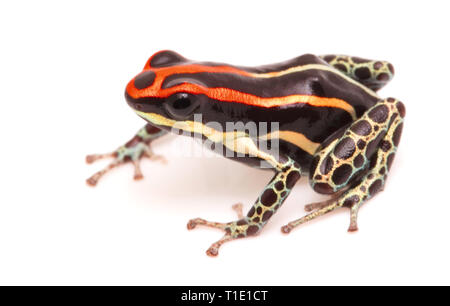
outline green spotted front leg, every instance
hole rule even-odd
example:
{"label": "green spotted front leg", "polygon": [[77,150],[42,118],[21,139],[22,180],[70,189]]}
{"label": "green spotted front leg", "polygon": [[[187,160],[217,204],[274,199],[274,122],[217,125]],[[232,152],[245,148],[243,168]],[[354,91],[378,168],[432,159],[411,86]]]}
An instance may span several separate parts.
{"label": "green spotted front leg", "polygon": [[256,235],[264,226],[273,214],[278,210],[289,194],[295,184],[301,178],[301,172],[298,164],[288,157],[286,162],[276,165],[276,174],[270,182],[265,188],[245,217],[243,217],[239,220],[226,223],[220,223],[207,221],[199,218],[190,220],[187,226],[190,230],[200,225],[217,228],[225,231],[225,235],[218,241],[212,244],[206,253],[210,256],[217,256],[219,248],[225,242],[236,239]]}
{"label": "green spotted front leg", "polygon": [[310,182],[315,191],[326,194],[335,194],[334,199],[308,205],[304,208],[311,213],[282,227],[282,232],[288,233],[295,227],[341,207],[348,207],[351,211],[351,218],[349,231],[357,231],[357,214],[362,204],[383,189],[400,140],[405,112],[405,108],[402,102],[391,98],[379,102],[365,113],[360,119],[356,121],[337,138],[325,141],[325,145],[317,152],[313,161],[310,176]]}
{"label": "green spotted front leg", "polygon": [[164,161],[163,157],[153,154],[150,145],[152,141],[168,133],[149,124],[140,129],[132,139],[128,141],[125,145],[121,146],[113,152],[105,154],[95,154],[86,156],[86,163],[92,163],[97,160],[104,158],[111,157],[115,159],[103,170],[97,172],[89,178],[86,181],[88,185],[95,186],[103,175],[112,169],[122,164],[129,162],[133,163],[135,172],[134,173],[134,179],[137,180],[143,178],[139,163],[143,156],[153,159],[159,159]]}
{"label": "green spotted front leg", "polygon": [[386,61],[372,60],[343,55],[324,55],[320,57],[325,60],[329,64],[353,79],[376,91],[385,86],[394,76],[394,70],[393,65]]}

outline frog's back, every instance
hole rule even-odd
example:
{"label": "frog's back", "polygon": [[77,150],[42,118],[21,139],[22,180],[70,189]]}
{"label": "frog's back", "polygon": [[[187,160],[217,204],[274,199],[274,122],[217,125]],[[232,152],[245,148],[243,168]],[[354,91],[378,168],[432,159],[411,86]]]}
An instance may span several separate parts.
{"label": "frog's back", "polygon": [[[358,77],[358,72],[355,68],[356,73],[345,73],[347,70],[342,67],[342,59],[345,56],[335,57],[341,61],[330,64],[324,59],[330,60],[330,55],[322,57],[311,54],[305,54],[284,62],[274,64],[255,67],[237,67],[240,69],[250,72],[256,76],[254,90],[254,92],[270,97],[277,96],[281,97],[292,95],[308,95],[323,98],[336,98],[344,101],[356,108],[356,116],[361,115],[364,111],[372,106],[380,99],[369,83]],[[355,57],[347,57],[355,59]],[[362,61],[363,59],[356,58]]]}
{"label": "frog's back", "polygon": [[274,122],[279,123],[280,135],[280,149],[295,159],[303,165],[309,164],[311,156],[319,144],[342,127],[346,126],[359,117],[380,99],[374,91],[336,69],[319,57],[311,54],[306,54],[282,63],[255,67],[235,67],[252,74],[248,76],[241,75],[209,74],[200,81],[210,87],[216,87],[225,86],[234,90],[258,97],[258,103],[242,101],[238,103],[221,103],[217,105],[211,104],[215,108],[220,107],[223,115],[223,121],[235,118],[245,122],[255,122],[259,124],[265,122]]}
{"label": "frog's back", "polygon": [[[311,54],[306,54],[281,63],[256,67],[247,67],[229,66],[246,72],[248,74],[206,72],[196,74],[195,80],[208,88],[225,88],[237,93],[235,103],[210,103],[211,113],[219,108],[219,112],[215,112],[216,118],[220,121],[225,121],[231,118],[246,122],[276,122],[280,123],[280,129],[294,131],[304,135],[313,142],[321,142],[329,135],[339,128],[346,125],[361,115],[380,99],[376,93],[369,88],[347,76],[327,63],[319,57]],[[204,65],[211,65],[211,63],[200,63]]]}

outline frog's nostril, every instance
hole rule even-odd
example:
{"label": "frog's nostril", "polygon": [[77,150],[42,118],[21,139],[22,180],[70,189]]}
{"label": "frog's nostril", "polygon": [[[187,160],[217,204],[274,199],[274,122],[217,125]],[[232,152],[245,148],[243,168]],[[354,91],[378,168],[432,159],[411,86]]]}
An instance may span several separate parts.
{"label": "frog's nostril", "polygon": [[144,109],[144,101],[140,99],[135,99],[131,97],[128,93],[129,92],[125,92],[125,97],[127,102],[130,107],[134,109],[139,111],[143,111]]}

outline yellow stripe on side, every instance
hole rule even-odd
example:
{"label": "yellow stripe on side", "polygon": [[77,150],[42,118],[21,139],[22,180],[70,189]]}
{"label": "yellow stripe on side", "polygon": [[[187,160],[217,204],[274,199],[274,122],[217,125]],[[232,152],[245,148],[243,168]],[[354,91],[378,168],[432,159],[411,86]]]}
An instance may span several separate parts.
{"label": "yellow stripe on side", "polygon": [[291,143],[312,155],[315,153],[320,144],[312,141],[307,138],[304,134],[292,131],[278,131],[258,137],[263,140],[268,140],[277,138]]}
{"label": "yellow stripe on side", "polygon": [[217,143],[220,142],[229,149],[237,153],[248,154],[265,160],[274,167],[277,168],[281,166],[276,159],[270,154],[260,151],[250,137],[246,133],[237,131],[229,132],[225,133],[206,126],[201,123],[192,121],[175,121],[154,113],[147,113],[136,111],[138,115],[154,124],[168,126],[174,128],[181,129],[185,131],[198,133],[203,135],[212,141]]}
{"label": "yellow stripe on side", "polygon": [[[216,143],[220,142],[233,151],[240,153],[249,153],[267,160],[269,159],[266,155],[264,158],[259,155],[264,154],[258,150],[252,140],[249,138],[247,133],[239,131],[227,132],[218,131],[199,122],[191,121],[176,121],[154,113],[148,113],[136,111],[138,115],[154,124],[166,126],[203,135],[212,141]],[[292,131],[278,131],[258,137],[262,140],[281,139],[291,143],[305,151],[311,155],[315,153],[320,144],[309,140],[304,134]],[[254,145],[249,145],[251,141]]]}
{"label": "yellow stripe on side", "polygon": [[219,131],[203,124],[199,122],[191,121],[177,121],[167,118],[155,113],[148,113],[137,111],[136,112],[139,116],[149,121],[154,124],[159,125],[167,126],[172,128],[186,131],[204,135],[204,136],[214,142],[221,142],[226,143],[242,137],[247,137],[248,135],[243,132],[236,131],[224,133],[223,131]]}
{"label": "yellow stripe on side", "polygon": [[343,73],[335,69],[335,68],[319,64],[308,64],[306,65],[298,66],[289,68],[285,70],[265,73],[251,73],[251,76],[258,78],[269,78],[276,77],[292,73],[308,70],[315,69],[319,70],[328,71],[337,74],[348,82],[349,82],[359,87],[365,91],[365,92],[374,97],[379,98],[379,97],[374,91],[360,83],[354,80]]}

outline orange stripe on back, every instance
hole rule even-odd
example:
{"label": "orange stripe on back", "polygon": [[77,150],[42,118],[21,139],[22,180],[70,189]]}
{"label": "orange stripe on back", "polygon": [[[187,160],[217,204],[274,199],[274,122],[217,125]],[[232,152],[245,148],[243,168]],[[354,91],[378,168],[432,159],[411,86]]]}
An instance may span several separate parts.
{"label": "orange stripe on back", "polygon": [[267,108],[296,104],[306,104],[317,107],[330,107],[343,109],[347,112],[354,118],[357,116],[352,105],[341,99],[335,98],[320,97],[309,95],[291,95],[287,96],[266,98],[257,96],[228,88],[219,87],[215,88],[210,88],[195,84],[185,83],[177,85],[173,87],[162,89],[161,86],[166,77],[174,74],[207,72],[218,73],[235,73],[240,75],[257,77],[257,74],[250,73],[230,66],[208,66],[193,64],[191,65],[182,65],[171,67],[144,69],[154,71],[156,75],[154,83],[150,87],[139,90],[134,85],[134,79],[128,83],[126,90],[128,94],[135,99],[149,97],[153,97],[164,98],[178,92],[184,92],[194,94],[203,94],[213,99],[225,102],[238,103],[260,107]]}

